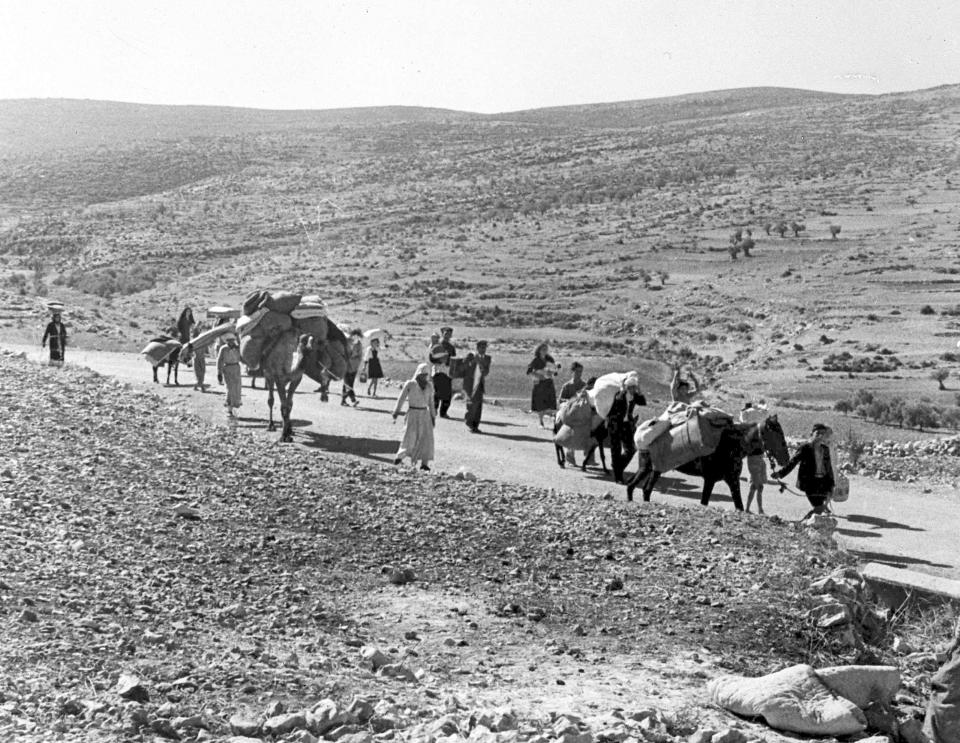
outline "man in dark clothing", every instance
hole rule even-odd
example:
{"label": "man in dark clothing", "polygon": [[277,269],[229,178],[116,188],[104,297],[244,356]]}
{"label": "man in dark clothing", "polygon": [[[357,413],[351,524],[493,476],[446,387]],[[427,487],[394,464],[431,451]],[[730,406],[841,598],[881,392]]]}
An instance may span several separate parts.
{"label": "man in dark clothing", "polygon": [[49,362],[50,365],[62,366],[64,362],[64,355],[67,342],[67,332],[59,313],[54,313],[51,322],[47,324],[40,346],[45,347],[49,338],[49,351],[50,355]]}
{"label": "man in dark clothing", "polygon": [[634,378],[629,378],[622,389],[617,392],[607,417],[606,424],[610,439],[611,457],[615,482],[622,483],[625,468],[637,450],[634,443],[635,423],[635,406],[646,406],[646,401],[639,389],[639,382]]}
{"label": "man in dark clothing", "polygon": [[572,398],[579,392],[586,387],[587,383],[582,377],[584,367],[580,362],[576,361],[571,366],[572,378],[562,385],[559,395],[559,400],[562,402]]}
{"label": "man in dark clothing", "polygon": [[435,406],[440,417],[445,418],[449,417],[448,413],[452,398],[452,386],[450,374],[450,359],[456,356],[456,349],[451,340],[453,328],[446,326],[441,329],[441,341],[430,351],[430,360],[433,365],[433,372],[432,379],[435,396]]}
{"label": "man in dark clothing", "polygon": [[481,421],[485,388],[485,378],[489,374],[491,363],[491,357],[485,353],[488,345],[486,341],[478,341],[476,345],[476,353],[468,354],[465,360],[463,387],[466,398],[466,404],[465,423],[472,433],[480,433],[479,425]]}
{"label": "man in dark clothing", "polygon": [[805,493],[812,507],[811,511],[807,513],[804,519],[811,515],[825,513],[827,500],[832,492],[835,484],[830,446],[832,442],[832,429],[821,422],[813,425],[811,441],[803,443],[785,467],[772,473],[773,477],[778,480],[783,478],[799,465],[797,480],[797,487]]}

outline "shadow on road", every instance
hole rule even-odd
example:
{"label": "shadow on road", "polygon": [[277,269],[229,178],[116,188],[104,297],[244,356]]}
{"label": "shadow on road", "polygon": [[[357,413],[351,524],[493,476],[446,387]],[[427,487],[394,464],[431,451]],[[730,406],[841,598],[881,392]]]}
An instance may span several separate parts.
{"label": "shadow on road", "polygon": [[324,434],[309,430],[296,433],[298,443],[330,452],[349,454],[366,458],[383,463],[383,454],[394,455],[399,447],[399,438],[381,439],[366,437],[352,437]]}
{"label": "shadow on road", "polygon": [[[528,442],[548,444],[552,447],[552,442],[548,439],[541,437],[532,436],[521,434],[511,435],[513,434],[499,433],[485,433],[485,435],[496,438],[521,442]],[[480,426],[486,426],[487,422],[482,422]]]}
{"label": "shadow on road", "polygon": [[913,531],[927,531],[924,529],[897,522],[894,522],[878,517],[854,514],[845,517],[847,521],[872,526],[876,529],[899,529]]}
{"label": "shadow on road", "polygon": [[857,555],[864,560],[885,564],[896,567],[905,567],[909,565],[921,565],[929,567],[953,569],[954,565],[933,562],[920,558],[910,557],[899,555],[893,555],[877,552],[853,549],[848,549],[851,553]]}
{"label": "shadow on road", "polygon": [[881,538],[882,535],[874,531],[867,531],[852,529],[836,528],[836,533],[847,537],[858,538]]}

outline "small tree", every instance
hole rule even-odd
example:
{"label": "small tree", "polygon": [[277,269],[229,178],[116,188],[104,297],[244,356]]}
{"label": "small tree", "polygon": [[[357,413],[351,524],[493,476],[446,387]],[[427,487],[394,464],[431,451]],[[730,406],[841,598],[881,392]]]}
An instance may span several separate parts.
{"label": "small tree", "polygon": [[773,225],[771,222],[768,222],[764,223],[763,228],[767,236],[770,236]]}
{"label": "small tree", "polygon": [[835,224],[829,226],[829,230],[831,234],[832,239],[835,240],[837,239],[837,235],[841,232],[841,226]]}
{"label": "small tree", "polygon": [[775,230],[781,238],[785,237],[785,234],[788,228],[785,222],[782,221],[777,223]]}
{"label": "small tree", "polygon": [[731,244],[735,245],[741,241],[743,236],[743,233],[741,229],[736,229],[732,234],[730,238]]}
{"label": "small tree", "polygon": [[790,223],[790,228],[794,233],[795,237],[799,237],[800,232],[805,231],[805,225],[798,223],[794,221]]}
{"label": "small tree", "polygon": [[739,252],[739,247],[736,245],[732,245],[727,249],[730,255],[732,260],[736,260]]}
{"label": "small tree", "polygon": [[739,247],[743,252],[745,257],[750,257],[750,250],[754,248],[755,244],[752,238],[748,237],[740,242]]}
{"label": "small tree", "polygon": [[938,389],[942,391],[947,390],[943,382],[949,377],[950,373],[949,369],[943,368],[938,368],[931,373],[930,378],[938,382]]}
{"label": "small tree", "polygon": [[834,405],[834,410],[841,413],[845,416],[854,410],[852,403],[848,400],[845,399],[837,401]]}

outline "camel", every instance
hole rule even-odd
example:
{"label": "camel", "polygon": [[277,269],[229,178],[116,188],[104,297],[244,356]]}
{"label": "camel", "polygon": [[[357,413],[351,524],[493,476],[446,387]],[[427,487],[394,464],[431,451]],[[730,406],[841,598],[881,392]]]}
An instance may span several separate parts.
{"label": "camel", "polygon": [[282,420],[281,442],[293,442],[291,414],[295,392],[305,374],[320,384],[328,384],[331,378],[341,378],[346,369],[347,352],[345,335],[332,321],[328,321],[329,331],[326,339],[321,339],[311,335],[301,335],[296,327],[283,331],[266,345],[263,351],[260,369],[264,378],[268,395],[269,419],[268,431],[276,431],[276,423],[273,416],[274,388],[280,399],[280,412]]}

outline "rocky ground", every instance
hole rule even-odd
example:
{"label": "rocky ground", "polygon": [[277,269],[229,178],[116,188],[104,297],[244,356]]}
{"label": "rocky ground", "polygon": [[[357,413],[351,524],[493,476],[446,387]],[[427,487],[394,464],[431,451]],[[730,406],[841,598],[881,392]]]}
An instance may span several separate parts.
{"label": "rocky ground", "polygon": [[[516,486],[379,467],[339,456],[269,443],[246,432],[211,426],[161,399],[85,370],[42,368],[20,358],[0,357],[4,377],[2,439],[9,444],[0,472],[0,619],[4,624],[0,725],[4,738],[31,740],[219,739],[238,732],[305,737],[401,739],[471,733],[471,711],[512,708],[482,728],[494,736],[575,740],[588,730],[618,728],[615,736],[666,740],[696,728],[696,689],[720,670],[761,674],[795,661],[828,662],[875,652],[826,633],[801,597],[812,579],[850,561],[826,538],[778,520],[743,519],[721,511],[676,509],[653,504],[629,511],[619,503]],[[311,722],[261,722],[313,709]],[[617,691],[600,689],[606,678],[620,681]]]}

